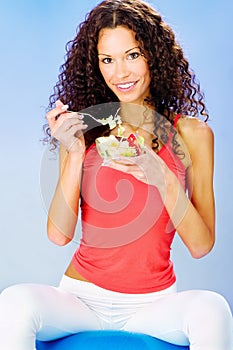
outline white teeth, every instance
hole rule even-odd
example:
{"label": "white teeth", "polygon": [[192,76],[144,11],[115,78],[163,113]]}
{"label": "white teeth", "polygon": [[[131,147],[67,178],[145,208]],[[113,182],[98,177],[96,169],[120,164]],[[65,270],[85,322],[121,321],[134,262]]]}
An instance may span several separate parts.
{"label": "white teeth", "polygon": [[133,83],[128,83],[124,84],[118,84],[117,86],[120,88],[125,89],[129,88],[135,84]]}

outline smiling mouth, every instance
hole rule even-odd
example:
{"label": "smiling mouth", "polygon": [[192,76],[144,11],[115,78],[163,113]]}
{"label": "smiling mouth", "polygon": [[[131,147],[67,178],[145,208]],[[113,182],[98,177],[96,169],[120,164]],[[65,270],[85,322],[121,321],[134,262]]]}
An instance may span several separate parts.
{"label": "smiling mouth", "polygon": [[126,91],[131,91],[137,83],[137,81],[133,82],[130,82],[118,84],[115,84],[115,85],[119,91],[128,92]]}

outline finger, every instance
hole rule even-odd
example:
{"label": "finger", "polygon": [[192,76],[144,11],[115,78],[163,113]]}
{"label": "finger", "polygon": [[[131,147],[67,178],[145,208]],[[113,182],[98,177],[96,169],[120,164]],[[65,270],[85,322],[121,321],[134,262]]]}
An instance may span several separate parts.
{"label": "finger", "polygon": [[139,171],[142,172],[140,168],[137,164],[131,163],[124,163],[120,161],[120,163],[118,160],[112,159],[110,163],[112,166],[113,167],[119,170],[121,170],[125,172],[132,173],[130,172],[135,172]]}
{"label": "finger", "polygon": [[68,108],[68,105],[62,105],[64,104],[60,105],[59,105],[49,111],[46,116],[49,118],[53,118],[57,116],[62,113],[66,112]]}
{"label": "finger", "polygon": [[71,112],[67,111],[58,115],[54,120],[53,116],[50,122],[51,126],[52,129],[63,128],[63,124],[64,125],[64,129],[68,128],[73,124],[77,124],[79,123],[83,124],[83,116],[81,115],[76,112]]}
{"label": "finger", "polygon": [[119,163],[132,166],[133,165],[139,166],[143,166],[144,163],[148,161],[148,157],[145,156],[147,155],[138,155],[140,156],[130,157],[123,157],[125,156],[118,157],[115,159],[113,159]]}
{"label": "finger", "polygon": [[68,131],[67,132],[67,136],[72,136],[79,137],[84,134],[83,133],[83,132],[88,126],[85,124],[75,124],[77,125],[72,125]]}
{"label": "finger", "polygon": [[115,162],[120,164],[129,165],[136,164],[135,159],[137,157],[128,157],[118,156],[120,157],[112,158],[114,161]]}
{"label": "finger", "polygon": [[58,99],[55,103],[56,107],[63,107],[64,105],[60,99]]}
{"label": "finger", "polygon": [[[77,122],[70,123],[72,122],[68,121],[67,122],[62,124],[58,126],[58,125],[53,129],[51,133],[53,137],[60,138],[60,137],[68,139],[69,138],[74,136],[74,135],[79,137],[82,133],[82,130],[85,130],[87,127],[88,126],[84,124],[76,121]],[[77,135],[75,134],[78,133]]]}
{"label": "finger", "polygon": [[73,125],[85,125],[83,121],[83,120],[76,116],[69,116],[63,115],[57,120],[56,124],[56,128],[60,128],[65,131],[69,130]]}
{"label": "finger", "polygon": [[63,105],[62,103],[62,106],[57,106],[48,112],[46,115],[47,120],[49,124],[49,126],[53,126],[56,121],[57,118],[62,114],[67,111],[68,107],[68,105]]}
{"label": "finger", "polygon": [[58,119],[52,120],[51,120],[49,125],[50,125],[51,134],[56,133],[59,129],[61,132],[65,132],[66,131],[73,125],[81,123],[82,125],[83,121],[80,118],[76,117],[73,116],[73,114],[70,116],[65,116],[70,113],[64,113],[64,116],[62,113]]}
{"label": "finger", "polygon": [[77,112],[70,111],[66,111],[62,113],[59,118],[60,122],[62,120],[70,119],[74,118],[76,120],[82,121],[84,118],[85,117],[81,114]]}
{"label": "finger", "polygon": [[106,163],[109,167],[114,169],[117,170],[124,172],[128,172],[128,167],[130,166],[122,164],[117,162],[117,161],[110,159],[112,160],[110,160]]}
{"label": "finger", "polygon": [[148,183],[147,178],[144,171],[143,171],[136,165],[125,165],[121,163],[118,163],[114,161],[105,163],[107,164],[105,165],[108,166],[114,169],[128,174],[134,177],[143,182]]}

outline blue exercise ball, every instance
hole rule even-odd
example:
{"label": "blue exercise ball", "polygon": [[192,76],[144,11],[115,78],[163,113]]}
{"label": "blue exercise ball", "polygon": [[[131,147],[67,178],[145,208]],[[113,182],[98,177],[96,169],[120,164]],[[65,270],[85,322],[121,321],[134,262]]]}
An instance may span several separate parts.
{"label": "blue exercise ball", "polygon": [[136,350],[187,350],[190,348],[187,346],[179,346],[168,343],[147,335],[122,331],[85,331],[59,339],[51,341],[43,342],[45,341],[36,341],[36,349],[39,350],[94,350],[98,349],[105,350],[127,350],[131,349]]}

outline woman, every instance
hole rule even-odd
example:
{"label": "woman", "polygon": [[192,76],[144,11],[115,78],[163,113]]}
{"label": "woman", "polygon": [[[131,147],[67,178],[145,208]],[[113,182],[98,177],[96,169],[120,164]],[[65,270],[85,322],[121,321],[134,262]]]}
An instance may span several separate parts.
{"label": "woman", "polygon": [[[215,219],[213,185],[213,133],[206,123],[196,119],[199,113],[208,119],[200,88],[171,30],[156,11],[140,0],[106,0],[94,8],[79,28],[77,36],[67,46],[67,57],[50,101],[52,109],[47,113],[48,126],[46,131],[54,147],[60,144],[60,176],[50,208],[48,219],[48,235],[51,241],[59,245],[65,245],[73,239],[80,206],[82,225],[82,240],[67,269],[58,288],[40,285],[23,284],[7,288],[1,295],[0,347],[6,350],[31,350],[35,348],[35,338],[48,340],[85,330],[102,329],[119,329],[148,334],[175,344],[190,344],[191,350],[232,350],[232,317],[228,304],[221,295],[208,291],[191,291],[177,292],[175,284],[176,279],[170,257],[170,248],[176,231],[194,258],[201,258],[210,252],[214,244]],[[126,139],[140,154],[134,157],[121,156],[104,162],[96,148],[99,138],[111,135]],[[119,125],[107,125],[110,120],[117,120]]]}

